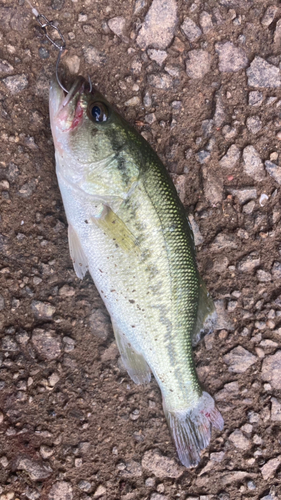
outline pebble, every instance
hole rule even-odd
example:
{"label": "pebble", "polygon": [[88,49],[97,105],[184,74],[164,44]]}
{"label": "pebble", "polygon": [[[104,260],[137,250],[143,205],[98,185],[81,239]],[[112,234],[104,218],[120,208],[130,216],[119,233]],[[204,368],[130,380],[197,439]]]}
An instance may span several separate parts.
{"label": "pebble", "polygon": [[141,101],[140,97],[136,96],[134,96],[128,100],[124,103],[125,106],[130,107],[136,107],[140,105],[141,105]]}
{"label": "pebble", "polygon": [[93,65],[99,67],[103,67],[106,63],[106,54],[105,52],[94,47],[90,45],[86,47],[88,48],[83,48],[84,57],[87,64]]}
{"label": "pebble", "polygon": [[262,103],[264,99],[263,93],[260,91],[252,91],[250,92],[249,93],[249,100],[248,98],[249,105],[254,106],[260,106]]}
{"label": "pebble", "polygon": [[267,27],[272,23],[278,11],[278,7],[274,5],[272,5],[268,7],[261,21],[262,26]]}
{"label": "pebble", "polygon": [[237,248],[237,244],[235,236],[231,234],[228,235],[223,233],[218,233],[211,244],[210,249],[213,251],[220,251],[226,249],[235,249]]}
{"label": "pebble", "polygon": [[119,37],[122,37],[125,27],[126,23],[125,17],[118,16],[110,19],[109,18],[108,25],[109,27],[112,32]]}
{"label": "pebble", "polygon": [[95,492],[94,491],[93,498],[98,498],[106,494],[106,489],[103,485],[99,485]]}
{"label": "pebble", "polygon": [[281,403],[277,398],[273,397],[271,399],[271,420],[281,422]]}
{"label": "pebble", "polygon": [[48,500],[72,500],[73,496],[72,487],[70,483],[65,481],[56,481],[58,482],[54,483],[50,491],[48,496]]}
{"label": "pebble", "polygon": [[50,57],[50,53],[49,50],[44,47],[40,47],[38,50],[39,57],[44,60],[44,59],[48,59]]}
{"label": "pebble", "polygon": [[153,49],[149,49],[147,52],[150,59],[154,60],[158,64],[161,66],[164,62],[166,60],[167,56],[168,55],[166,51],[162,50]]}
{"label": "pebble", "polygon": [[212,20],[212,16],[208,12],[204,11],[200,13],[200,25],[202,29],[204,34],[208,34],[213,28],[214,26]]}
{"label": "pebble", "polygon": [[277,280],[281,279],[281,263],[279,262],[274,262],[272,268],[271,273],[272,271],[273,278]]}
{"label": "pebble", "polygon": [[209,151],[203,150],[202,150],[197,153],[196,153],[195,157],[197,161],[201,164],[203,164],[207,163],[210,159],[211,155]]}
{"label": "pebble", "polygon": [[232,72],[236,72],[244,68],[248,65],[248,59],[244,50],[244,49],[237,47],[231,42],[227,41],[228,42],[218,43],[215,45],[215,49],[219,56],[219,70],[222,72],[226,72],[230,73]]}
{"label": "pebble", "polygon": [[153,474],[158,478],[162,479],[167,478],[178,478],[182,475],[184,471],[183,467],[178,466],[174,459],[169,458],[162,455],[156,450],[148,450],[144,455],[142,461],[142,465],[143,469]]}
{"label": "pebble", "polygon": [[217,316],[214,322],[214,328],[217,330],[223,330],[230,331],[234,330],[234,325],[227,312],[225,308],[225,301],[223,300],[216,300],[214,303],[216,308]]}
{"label": "pebble", "polygon": [[90,492],[90,491],[92,487],[92,486],[90,482],[85,480],[81,480],[80,482],[79,480],[78,487],[79,489],[86,492]]}
{"label": "pebble", "polygon": [[173,39],[177,23],[177,4],[175,0],[153,0],[153,1],[147,13],[143,24],[138,34],[136,41],[141,49],[145,49],[149,46],[158,49],[166,49]]}
{"label": "pebble", "polygon": [[219,178],[210,171],[210,169],[203,169],[204,185],[204,194],[206,199],[213,205],[220,204],[223,198],[223,186],[222,179]]}
{"label": "pebble", "polygon": [[33,330],[32,339],[31,339],[34,346],[39,355],[45,359],[51,361],[49,360],[57,359],[61,354],[61,347],[60,338],[57,336],[55,336],[55,332],[51,331],[48,331],[38,328]]}
{"label": "pebble", "polygon": [[248,85],[252,87],[269,88],[277,88],[281,86],[281,73],[279,69],[262,58],[258,56],[256,56],[246,71],[248,78]]}
{"label": "pebble", "polygon": [[142,467],[140,463],[133,460],[131,460],[127,462],[126,461],[125,468],[121,470],[120,475],[124,478],[132,478],[141,477],[142,475]]}
{"label": "pebble", "polygon": [[242,204],[252,199],[256,199],[257,197],[257,190],[254,188],[249,188],[251,187],[247,188],[243,188],[237,189],[228,188],[228,192],[229,192],[238,199],[239,203]]}
{"label": "pebble", "polygon": [[134,10],[134,15],[136,15],[140,13],[147,5],[147,0],[136,0]]}
{"label": "pebble", "polygon": [[281,19],[279,19],[276,24],[276,28],[274,34],[274,43],[279,46],[280,46],[281,40]]}
{"label": "pebble", "polygon": [[91,332],[103,341],[107,340],[111,331],[111,327],[109,318],[107,314],[101,310],[99,309],[95,309],[89,317],[89,321],[90,327]]}
{"label": "pebble", "polygon": [[264,480],[266,481],[270,478],[273,477],[275,472],[279,466],[281,461],[281,456],[278,456],[278,457],[270,459],[266,464],[261,467],[261,472]]}
{"label": "pebble", "polygon": [[28,79],[26,75],[24,74],[20,74],[22,75],[17,75],[9,76],[5,78],[2,79],[3,83],[4,83],[11,93],[13,95],[15,95],[24,90],[28,85]]}
{"label": "pebble", "polygon": [[251,252],[238,262],[237,269],[241,272],[249,272],[253,270],[260,265],[260,257],[258,253],[256,252]]}
{"label": "pebble", "polygon": [[193,20],[188,17],[186,17],[181,27],[182,30],[190,42],[194,42],[198,40],[202,34],[201,30],[196,24]]}
{"label": "pebble", "polygon": [[21,457],[18,460],[16,468],[18,470],[24,470],[29,476],[32,481],[40,481],[44,479],[46,479],[50,477],[53,471],[52,471],[51,467],[45,464],[41,464],[40,462],[26,458]]}
{"label": "pebble", "polygon": [[167,74],[162,72],[161,74],[161,72],[157,74],[152,74],[148,75],[147,80],[149,85],[158,89],[165,90],[171,89],[173,85],[173,81],[171,76]]}
{"label": "pebble", "polygon": [[246,123],[248,130],[253,134],[257,134],[262,128],[262,124],[261,119],[257,116],[252,116],[247,118]]}
{"label": "pebble", "polygon": [[0,73],[9,73],[13,71],[14,69],[14,68],[7,60],[1,59],[0,60]]}
{"label": "pebble", "polygon": [[32,301],[31,307],[34,314],[36,318],[41,319],[49,320],[52,319],[54,314],[56,310],[56,308],[49,303],[47,302],[36,301]]}
{"label": "pebble", "polygon": [[51,6],[53,10],[61,10],[64,5],[64,0],[52,0]]}
{"label": "pebble", "polygon": [[221,159],[219,163],[222,168],[234,168],[237,162],[239,161],[241,153],[240,149],[234,144],[229,147],[229,148],[226,153]]}
{"label": "pebble", "polygon": [[243,163],[244,172],[249,176],[254,178],[255,180],[260,181],[264,179],[264,169],[262,161],[258,153],[255,148],[251,145],[244,147],[243,154],[244,165]]}
{"label": "pebble", "polygon": [[279,350],[273,355],[267,356],[264,360],[262,366],[261,376],[263,381],[270,383],[274,389],[281,389],[281,380],[280,376],[281,368],[281,350]]}
{"label": "pebble", "polygon": [[249,214],[248,215],[252,213],[255,207],[255,202],[253,201],[251,201],[249,202],[243,206],[243,211],[242,209],[243,213]]}
{"label": "pebble", "polygon": [[213,119],[215,124],[218,128],[222,126],[222,125],[226,119],[226,113],[221,93],[220,91],[216,93],[215,98],[216,105]]}
{"label": "pebble", "polygon": [[63,59],[64,63],[67,67],[70,73],[73,74],[77,74],[79,73],[80,65],[80,58],[76,55],[71,55],[73,56],[68,56]]}
{"label": "pebble", "polygon": [[235,470],[230,472],[225,473],[220,476],[221,484],[224,486],[236,482],[242,482],[245,477],[249,476],[249,473],[245,471],[241,471],[237,470],[236,472]]}
{"label": "pebble", "polygon": [[233,444],[236,448],[243,450],[247,450],[247,449],[251,448],[251,441],[247,438],[244,435],[239,429],[237,429],[232,433],[230,434],[229,439]]}
{"label": "pebble", "polygon": [[75,295],[75,290],[74,288],[69,286],[70,285],[63,285],[59,290],[59,296],[64,297],[71,297]]}
{"label": "pebble", "polygon": [[54,454],[54,449],[50,447],[45,445],[41,445],[40,448],[40,455],[41,455],[43,459],[47,459]]}
{"label": "pebble", "polygon": [[259,199],[259,202],[260,206],[263,206],[261,207],[265,206],[269,198],[268,195],[267,195],[264,193],[262,193]]}
{"label": "pebble", "polygon": [[198,49],[196,50],[192,50],[188,52],[188,58],[186,61],[186,72],[188,76],[192,79],[201,79],[210,71],[211,67],[212,58],[210,54],[206,51],[202,49]]}
{"label": "pebble", "polygon": [[280,185],[281,185],[281,167],[277,165],[271,161],[267,160],[266,162],[265,160],[265,167],[270,176],[273,177],[276,182]]}
{"label": "pebble", "polygon": [[264,282],[262,283],[270,282],[272,279],[271,273],[263,270],[261,269],[259,269],[256,274],[259,282]]}
{"label": "pebble", "polygon": [[235,373],[243,373],[251,366],[256,362],[258,358],[245,349],[239,345],[223,357],[224,362],[229,366],[228,371]]}
{"label": "pebble", "polygon": [[150,500],[169,500],[167,496],[165,495],[163,495],[159,493],[152,493],[151,497],[150,495]]}

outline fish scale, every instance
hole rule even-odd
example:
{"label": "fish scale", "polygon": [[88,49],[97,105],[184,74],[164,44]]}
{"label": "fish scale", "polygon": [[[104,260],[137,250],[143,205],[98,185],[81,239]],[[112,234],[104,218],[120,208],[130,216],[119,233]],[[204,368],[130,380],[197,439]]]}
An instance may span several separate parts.
{"label": "fish scale", "polygon": [[[50,105],[51,125],[56,151],[56,171],[69,226],[69,247],[75,270],[80,279],[89,271],[110,315],[117,344],[127,371],[136,383],[148,383],[152,371],[161,389],[164,410],[181,462],[188,467],[198,465],[200,453],[210,442],[212,426],[221,429],[223,425],[222,417],[215,407],[213,398],[201,388],[196,372],[192,352],[192,344],[202,331],[205,320],[209,321],[214,312],[213,304],[197,270],[192,232],[183,207],[163,164],[144,139],[112,109],[103,96],[94,89],[89,89],[84,79],[80,76],[66,97],[54,81],[50,91]],[[96,121],[102,115],[102,124]]]}

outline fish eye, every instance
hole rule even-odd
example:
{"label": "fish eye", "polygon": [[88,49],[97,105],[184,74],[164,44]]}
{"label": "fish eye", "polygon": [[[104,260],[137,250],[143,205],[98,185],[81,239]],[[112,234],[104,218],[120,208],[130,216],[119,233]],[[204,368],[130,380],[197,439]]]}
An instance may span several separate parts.
{"label": "fish eye", "polygon": [[96,103],[91,103],[88,110],[88,114],[90,118],[93,122],[99,123],[106,122],[108,118],[108,110],[104,103],[98,102],[94,102]]}

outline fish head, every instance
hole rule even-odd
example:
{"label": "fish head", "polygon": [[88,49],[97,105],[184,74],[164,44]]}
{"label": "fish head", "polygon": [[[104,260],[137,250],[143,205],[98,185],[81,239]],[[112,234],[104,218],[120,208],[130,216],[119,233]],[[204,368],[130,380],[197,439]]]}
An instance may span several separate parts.
{"label": "fish head", "polygon": [[69,92],[65,93],[60,87],[55,79],[51,82],[49,98],[50,116],[51,126],[56,152],[60,156],[68,157],[79,166],[102,161],[117,150],[122,148],[126,141],[126,135],[123,128],[120,124],[121,117],[115,112],[105,98],[95,89],[83,77],[79,76],[73,84]]}

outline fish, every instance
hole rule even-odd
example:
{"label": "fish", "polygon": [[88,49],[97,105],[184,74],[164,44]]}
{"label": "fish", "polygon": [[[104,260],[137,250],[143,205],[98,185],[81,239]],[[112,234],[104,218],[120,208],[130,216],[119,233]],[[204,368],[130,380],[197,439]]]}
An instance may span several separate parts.
{"label": "fish", "polygon": [[223,419],[212,397],[200,385],[196,371],[193,355],[193,345],[198,342],[207,322],[211,326],[215,313],[214,304],[197,270],[193,233],[184,208],[164,165],[148,143],[110,104],[100,92],[79,75],[66,95],[55,80],[51,81],[49,97],[50,121],[55,150],[56,173],[68,223],[68,234],[70,254],[76,274],[81,279],[89,272],[110,316],[117,345],[123,362],[131,379],[137,384],[148,384],[153,373],[162,393],[163,409],[181,463],[188,468],[198,466],[202,452],[210,443],[212,428],[223,430]]}

